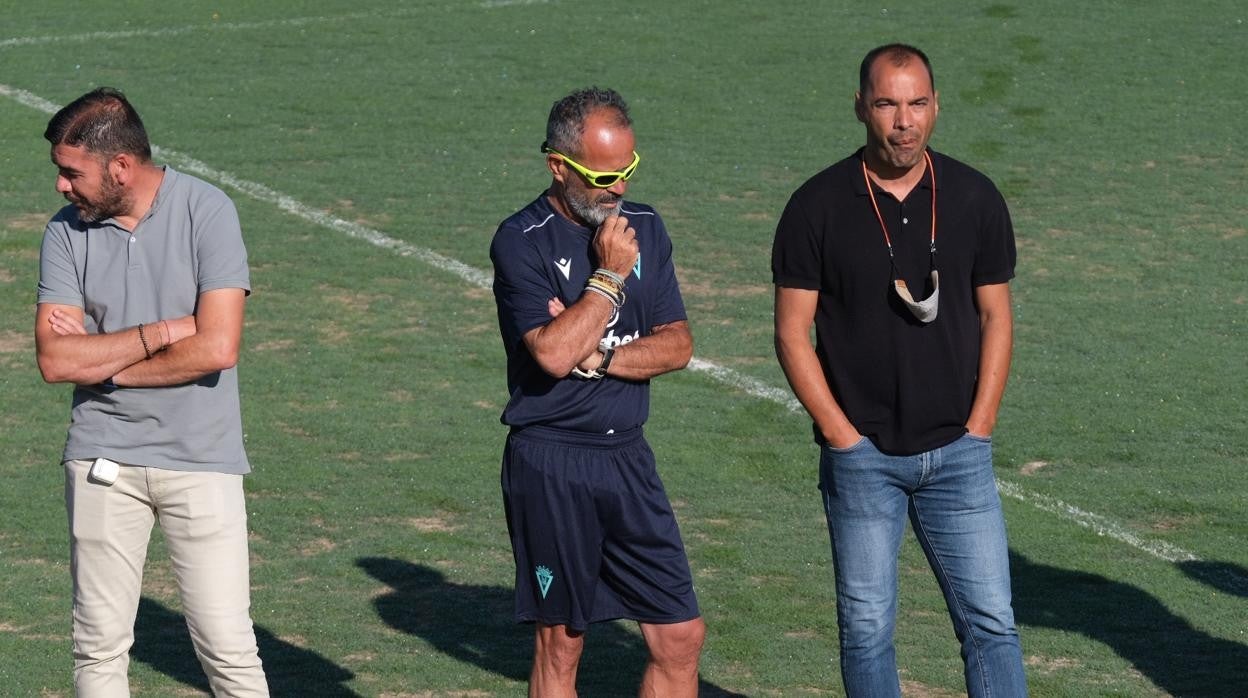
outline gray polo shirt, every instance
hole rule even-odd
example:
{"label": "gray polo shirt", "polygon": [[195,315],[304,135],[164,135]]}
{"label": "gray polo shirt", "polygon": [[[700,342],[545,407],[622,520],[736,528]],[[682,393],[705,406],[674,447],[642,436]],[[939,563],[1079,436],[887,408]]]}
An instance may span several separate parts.
{"label": "gray polo shirt", "polygon": [[[235,207],[221,189],[165,166],[162,184],[150,209],[131,234],[111,218],[97,223],[82,222],[72,204],[61,209],[47,226],[42,243],[38,302],[82,306],[88,333],[109,333],[138,325],[193,314],[201,293],[222,288],[250,289],[247,256]],[[68,437],[63,456],[65,460],[104,457],[123,463],[186,471],[210,471],[242,474],[251,470],[244,450],[236,367],[204,376],[191,384],[153,388],[110,388],[99,385],[75,386]]]}

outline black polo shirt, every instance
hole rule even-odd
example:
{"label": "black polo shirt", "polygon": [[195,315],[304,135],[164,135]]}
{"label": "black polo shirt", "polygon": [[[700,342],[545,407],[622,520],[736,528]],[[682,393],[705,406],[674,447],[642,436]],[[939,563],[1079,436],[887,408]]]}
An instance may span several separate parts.
{"label": "black polo shirt", "polygon": [[[793,194],[778,224],[772,255],[773,281],[777,286],[820,291],[816,315],[816,350],[830,388],[852,424],[886,454],[911,455],[943,446],[963,435],[975,392],[980,348],[980,329],[974,294],[976,286],[1004,283],[1013,278],[1016,255],[1012,224],[1003,197],[987,177],[964,164],[931,150],[937,195],[936,264],[940,280],[939,316],[928,325],[918,321],[894,294],[888,247],[866,188],[861,150],[809,179]],[[929,295],[932,180],[928,172],[902,202],[872,183],[879,210],[892,241],[897,267],[917,301]]]}

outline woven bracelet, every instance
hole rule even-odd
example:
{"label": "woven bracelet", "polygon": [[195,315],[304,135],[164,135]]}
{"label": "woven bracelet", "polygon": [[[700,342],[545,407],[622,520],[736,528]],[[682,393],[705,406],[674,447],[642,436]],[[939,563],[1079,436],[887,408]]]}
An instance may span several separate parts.
{"label": "woven bracelet", "polygon": [[610,297],[613,303],[616,307],[623,306],[625,299],[625,294],[622,288],[616,288],[600,280],[591,277],[587,284],[587,288],[594,288]]}
{"label": "woven bracelet", "polygon": [[590,277],[587,281],[587,287],[593,287],[609,293],[614,296],[618,297],[623,290],[596,277]]}
{"label": "woven bracelet", "polygon": [[617,283],[605,277],[596,274],[590,276],[587,281],[588,284],[592,284],[616,294],[622,293],[624,288],[623,285]]}
{"label": "woven bracelet", "polygon": [[587,285],[584,291],[593,292],[607,299],[612,304],[613,308],[618,309],[622,304],[622,298],[618,298],[607,291],[592,285]]}
{"label": "woven bracelet", "polygon": [[594,274],[605,276],[619,285],[623,286],[625,281],[624,277],[618,275],[606,268],[599,268],[595,270]]}
{"label": "woven bracelet", "polygon": [[625,279],[605,269],[599,269],[591,274],[591,277],[595,277],[613,285],[623,287],[625,283]]}

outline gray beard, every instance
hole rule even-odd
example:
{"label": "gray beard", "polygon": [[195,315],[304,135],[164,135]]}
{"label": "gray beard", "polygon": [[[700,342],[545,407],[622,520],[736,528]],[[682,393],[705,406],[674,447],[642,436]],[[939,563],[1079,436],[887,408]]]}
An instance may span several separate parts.
{"label": "gray beard", "polygon": [[619,201],[613,209],[607,209],[591,204],[586,201],[573,198],[570,197],[568,201],[569,206],[581,219],[587,223],[589,227],[596,228],[602,225],[611,216],[618,215],[620,207]]}

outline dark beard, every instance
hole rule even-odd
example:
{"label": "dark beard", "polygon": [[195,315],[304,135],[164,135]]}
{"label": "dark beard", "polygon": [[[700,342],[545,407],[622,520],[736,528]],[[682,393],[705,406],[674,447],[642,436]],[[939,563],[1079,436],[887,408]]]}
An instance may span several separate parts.
{"label": "dark beard", "polygon": [[116,182],[109,173],[105,172],[101,184],[101,190],[97,198],[90,200],[69,200],[77,207],[80,219],[87,222],[99,222],[124,213],[126,206],[124,190]]}

